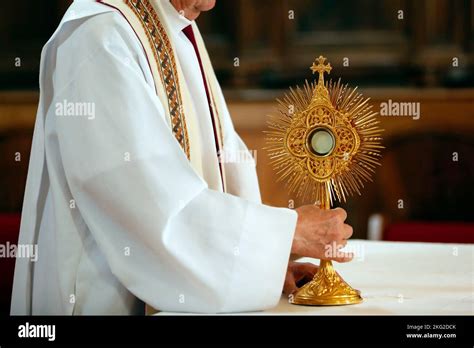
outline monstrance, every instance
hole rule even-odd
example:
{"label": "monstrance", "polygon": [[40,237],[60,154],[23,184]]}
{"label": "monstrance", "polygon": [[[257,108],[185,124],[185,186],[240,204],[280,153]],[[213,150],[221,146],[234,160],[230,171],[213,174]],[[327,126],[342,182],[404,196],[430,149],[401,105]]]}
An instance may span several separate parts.
{"label": "monstrance", "polygon": [[[317,83],[306,81],[303,88],[290,89],[290,93],[285,95],[284,100],[278,100],[278,114],[270,116],[268,123],[270,129],[266,133],[267,150],[280,180],[286,180],[290,193],[294,193],[300,202],[311,202],[319,205],[321,209],[330,209],[335,199],[345,203],[346,197],[355,193],[359,194],[364,181],[371,181],[371,175],[379,162],[382,138],[376,115],[369,103],[369,98],[365,98],[353,88],[341,84],[341,80],[324,82],[324,73],[331,73],[331,64],[325,63],[326,58],[319,56],[311,67],[312,72],[320,74]],[[290,297],[290,303],[302,305],[335,305],[354,304],[362,302],[361,292],[348,285],[334,269],[331,260],[321,260],[320,267],[314,278]]]}

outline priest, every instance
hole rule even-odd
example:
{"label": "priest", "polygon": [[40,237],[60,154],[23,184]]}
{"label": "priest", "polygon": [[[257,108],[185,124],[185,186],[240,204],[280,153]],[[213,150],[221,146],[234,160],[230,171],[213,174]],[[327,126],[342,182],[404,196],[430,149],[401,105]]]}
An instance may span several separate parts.
{"label": "priest", "polygon": [[16,264],[11,311],[15,315],[144,314],[145,308],[165,311],[214,313],[262,310],[276,305],[283,291],[288,294],[314,275],[315,265],[289,262],[290,254],[348,262],[353,255],[338,252],[353,232],[344,222],[346,215],[342,209],[323,211],[314,206],[304,206],[294,210],[265,206],[261,202],[254,162],[242,154],[248,151],[234,129],[221,91],[194,19],[203,11],[213,8],[214,0],[76,0],[68,10],[58,28],[41,52],[40,95],[23,208],[19,244],[38,245],[37,261],[18,257]]}

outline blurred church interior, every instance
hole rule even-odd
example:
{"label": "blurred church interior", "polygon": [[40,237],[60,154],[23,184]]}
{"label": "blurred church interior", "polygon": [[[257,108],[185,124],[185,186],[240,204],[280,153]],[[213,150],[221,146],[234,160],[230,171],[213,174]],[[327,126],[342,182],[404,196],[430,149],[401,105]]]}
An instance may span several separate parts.
{"label": "blurred church interior", "polygon": [[[217,0],[216,8],[209,13],[202,14],[198,21],[217,74],[223,88],[236,129],[252,151],[256,150],[258,171],[263,200],[266,204],[288,207],[295,198],[288,194],[283,183],[278,183],[263,147],[266,116],[275,110],[275,98],[281,97],[288,88],[312,78],[309,67],[316,56],[325,55],[334,68],[329,77],[357,86],[365,96],[370,96],[375,111],[387,100],[421,103],[421,116],[417,121],[410,117],[380,117],[384,130],[384,150],[382,164],[371,183],[367,184],[361,197],[354,197],[342,205],[349,213],[349,221],[354,227],[354,238],[411,241],[473,243],[474,133],[474,0]],[[41,48],[54,31],[70,2],[65,0],[1,2],[0,11],[0,243],[16,243],[38,98],[38,74]],[[8,294],[14,260],[2,260],[0,291]],[[8,311],[7,304],[2,302],[0,312]]]}

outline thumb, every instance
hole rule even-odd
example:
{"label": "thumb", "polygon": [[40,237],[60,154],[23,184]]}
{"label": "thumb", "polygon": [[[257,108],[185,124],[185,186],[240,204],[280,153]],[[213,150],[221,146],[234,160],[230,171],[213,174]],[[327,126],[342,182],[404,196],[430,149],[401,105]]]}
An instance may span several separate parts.
{"label": "thumb", "polygon": [[297,288],[293,272],[292,272],[289,270],[288,270],[286,275],[283,289],[283,293],[286,295],[289,295],[293,293]]}
{"label": "thumb", "polygon": [[336,256],[332,258],[331,259],[337,262],[338,262],[342,263],[351,261],[354,257],[354,255],[353,253],[337,251]]}

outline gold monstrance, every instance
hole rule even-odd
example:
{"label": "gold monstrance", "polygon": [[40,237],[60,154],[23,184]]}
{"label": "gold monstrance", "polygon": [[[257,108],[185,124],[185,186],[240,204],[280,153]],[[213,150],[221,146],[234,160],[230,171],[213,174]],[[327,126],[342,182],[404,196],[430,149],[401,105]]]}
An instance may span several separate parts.
{"label": "gold monstrance", "polygon": [[[319,73],[318,83],[306,81],[303,88],[290,89],[290,93],[285,96],[283,100],[277,100],[279,105],[278,114],[271,116],[266,138],[267,146],[272,163],[279,176],[279,180],[286,180],[291,194],[295,193],[297,198],[302,201],[316,203],[323,209],[330,209],[334,199],[344,203],[347,196],[360,192],[364,181],[371,181],[371,175],[379,162],[381,147],[381,131],[375,118],[377,114],[368,103],[369,99],[356,92],[357,87],[353,89],[341,84],[340,78],[335,84],[331,81],[324,83],[324,73],[330,73],[331,67],[321,55],[311,66],[312,73]],[[346,283],[334,269],[330,260],[321,260],[319,269],[313,279],[298,290],[290,299],[290,303],[302,305],[334,305],[355,304],[363,301],[359,291],[354,289]]]}

